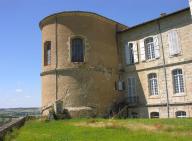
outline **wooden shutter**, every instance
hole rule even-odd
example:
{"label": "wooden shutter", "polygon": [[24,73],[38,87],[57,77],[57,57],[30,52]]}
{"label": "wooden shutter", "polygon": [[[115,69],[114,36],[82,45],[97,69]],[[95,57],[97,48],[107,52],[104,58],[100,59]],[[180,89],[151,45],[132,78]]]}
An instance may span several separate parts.
{"label": "wooden shutter", "polygon": [[180,40],[178,34],[176,30],[172,30],[168,32],[168,37],[169,51],[170,56],[176,55],[180,53],[181,53],[181,49]]}
{"label": "wooden shutter", "polygon": [[130,53],[128,43],[126,43],[125,48],[125,61],[127,65],[131,64],[130,59]]}
{"label": "wooden shutter", "polygon": [[140,39],[140,51],[141,61],[145,61],[146,59],[145,50],[145,46],[143,38],[141,41]]}
{"label": "wooden shutter", "polygon": [[138,63],[138,55],[137,42],[133,42],[133,49],[134,59],[134,63]]}
{"label": "wooden shutter", "polygon": [[160,58],[160,48],[158,35],[157,35],[153,37],[154,44],[155,52],[155,58]]}

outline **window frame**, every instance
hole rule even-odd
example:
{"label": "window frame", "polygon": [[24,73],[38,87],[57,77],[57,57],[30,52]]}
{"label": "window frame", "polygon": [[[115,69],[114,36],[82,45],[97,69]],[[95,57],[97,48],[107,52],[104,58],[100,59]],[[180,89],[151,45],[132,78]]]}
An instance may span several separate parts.
{"label": "window frame", "polygon": [[[158,83],[157,74],[155,73],[151,73],[149,74],[148,75],[148,83],[149,95],[152,96],[158,96],[159,94],[159,90]],[[153,77],[154,76],[156,77]]]}
{"label": "window frame", "polygon": [[154,38],[153,37],[149,37],[144,39],[145,52],[145,56],[146,60],[152,60],[156,59],[155,52],[155,47]]}
{"label": "window frame", "polygon": [[[45,41],[44,44],[44,66],[50,66],[51,64],[51,54],[52,56],[51,49],[51,41]],[[47,52],[50,51],[49,53]]]}
{"label": "window frame", "polygon": [[[150,116],[151,120],[153,118],[160,118],[160,113],[158,112],[150,112]],[[158,115],[155,115],[156,114]]]}
{"label": "window frame", "polygon": [[[179,68],[177,69],[172,70],[172,76],[173,86],[173,90],[174,94],[183,94],[185,92],[185,88],[184,77],[183,70]],[[177,74],[173,74],[176,72],[177,72]],[[180,70],[181,73],[179,73]]]}
{"label": "window frame", "polygon": [[[186,111],[179,110],[181,111],[176,111],[175,114],[176,118],[186,118],[187,116],[187,115]],[[178,115],[179,114],[181,115]]]}
{"label": "window frame", "polygon": [[[130,54],[129,58],[130,62],[129,66],[130,65],[131,65],[135,64],[134,51],[134,45],[131,41],[129,44],[128,42],[128,46]],[[131,45],[133,46],[130,46]]]}
{"label": "window frame", "polygon": [[[132,97],[137,96],[137,81],[136,77],[128,77],[127,80],[127,95],[128,97]],[[131,87],[129,84],[129,80],[131,80]],[[135,84],[133,84],[133,79],[135,82]],[[130,90],[131,92],[129,95]],[[133,88],[133,86],[134,86],[134,87]],[[135,92],[135,93],[134,94],[134,92]]]}
{"label": "window frame", "polygon": [[[70,39],[70,56],[71,54],[70,61],[73,63],[84,63],[85,61],[85,39],[83,37],[79,36],[75,36],[71,38]],[[82,43],[82,58],[79,58],[81,59],[78,58],[77,60],[79,59],[80,60],[81,61],[76,61],[75,59],[73,62],[73,41],[78,39],[79,39],[80,39]]]}

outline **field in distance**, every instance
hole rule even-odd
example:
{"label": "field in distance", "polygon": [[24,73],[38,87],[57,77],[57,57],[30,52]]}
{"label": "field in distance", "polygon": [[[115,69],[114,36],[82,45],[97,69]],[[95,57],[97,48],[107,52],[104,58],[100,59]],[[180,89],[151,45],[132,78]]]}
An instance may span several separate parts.
{"label": "field in distance", "polygon": [[0,119],[1,117],[12,116],[19,117],[29,115],[37,116],[40,115],[40,108],[7,108],[3,109],[0,109]]}
{"label": "field in distance", "polygon": [[34,120],[26,122],[25,126],[18,130],[15,130],[11,135],[7,136],[6,141],[12,141],[10,140],[19,141],[192,141],[192,119],[128,119],[124,120],[98,119],[70,119],[72,120],[48,121]]}

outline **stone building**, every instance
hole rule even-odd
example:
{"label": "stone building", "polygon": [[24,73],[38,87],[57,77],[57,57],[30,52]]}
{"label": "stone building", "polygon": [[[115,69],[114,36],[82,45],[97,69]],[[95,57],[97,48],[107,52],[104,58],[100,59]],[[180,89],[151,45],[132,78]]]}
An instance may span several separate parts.
{"label": "stone building", "polygon": [[42,33],[42,71],[41,75],[42,79],[42,114],[47,115],[53,106],[57,114],[62,112],[65,109],[71,117],[92,117],[99,116],[103,117],[124,114],[122,115],[127,117],[156,118],[179,117],[192,117],[192,72],[190,68],[192,68],[192,38],[192,21],[190,11],[190,7],[170,14],[163,14],[158,18],[132,27],[128,27],[115,21],[94,13],[78,11],[64,12],[51,15],[45,18],[40,22],[40,26]]}

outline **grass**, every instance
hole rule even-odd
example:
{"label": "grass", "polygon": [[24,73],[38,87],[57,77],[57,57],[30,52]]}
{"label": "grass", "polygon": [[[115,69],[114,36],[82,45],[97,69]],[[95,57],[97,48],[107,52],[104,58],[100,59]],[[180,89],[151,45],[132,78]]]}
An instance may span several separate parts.
{"label": "grass", "polygon": [[15,130],[13,133],[6,137],[6,141],[192,141],[192,119],[140,119],[118,120],[94,119],[71,119],[73,120],[53,121],[48,122],[36,120],[32,121],[28,121],[25,126],[18,130]]}

